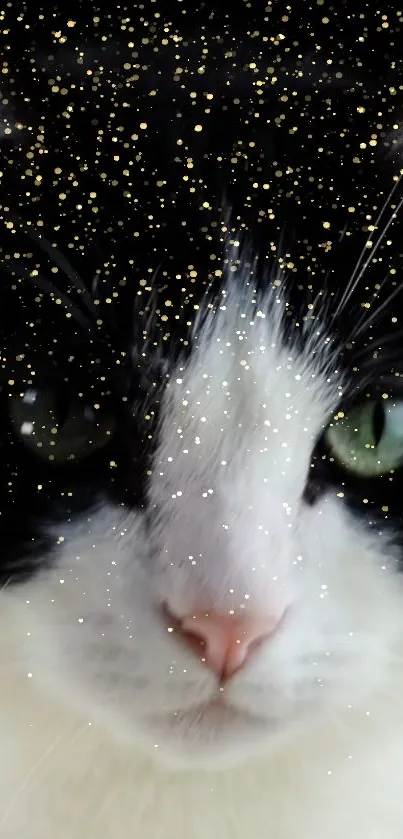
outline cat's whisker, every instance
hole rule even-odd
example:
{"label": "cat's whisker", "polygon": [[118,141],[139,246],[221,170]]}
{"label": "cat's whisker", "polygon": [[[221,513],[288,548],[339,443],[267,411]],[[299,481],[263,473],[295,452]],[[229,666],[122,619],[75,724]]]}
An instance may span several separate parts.
{"label": "cat's whisker", "polygon": [[[343,240],[348,228],[348,223],[347,220],[340,234],[338,242],[339,242],[339,245]],[[330,273],[329,271],[328,273]]]}
{"label": "cat's whisker", "polygon": [[330,273],[330,270],[326,273],[323,284],[323,287],[319,289],[314,298],[312,302],[308,311],[308,315],[309,319],[315,317],[315,313],[318,305],[320,303],[322,307],[321,314],[325,323],[327,322],[328,318],[328,314],[331,303],[331,299],[327,295],[327,284]]}
{"label": "cat's whisker", "polygon": [[[66,736],[69,732],[74,731],[74,727],[70,726],[57,735],[53,741],[48,747],[31,769],[25,777],[24,780],[13,796],[6,810],[0,823],[0,829],[4,828],[10,816],[22,794],[31,786],[36,775],[43,766],[55,752],[61,743],[65,740]],[[77,733],[82,734],[84,730],[81,727]],[[76,737],[72,737],[74,742]]]}
{"label": "cat's whisker", "polygon": [[382,232],[378,238],[374,247],[371,251],[370,256],[362,266],[360,271],[356,279],[356,284],[358,284],[365,273],[365,272],[373,260],[377,251],[379,247],[382,243],[389,229],[397,217],[403,205],[403,196],[399,202],[396,208],[393,212],[385,226]]}
{"label": "cat's whisker", "polygon": [[153,326],[155,322],[155,318],[157,306],[158,292],[156,285],[157,278],[163,264],[162,259],[155,268],[150,280],[151,294],[140,315],[139,306],[142,308],[139,297],[134,295],[132,306],[133,345],[139,348],[137,355],[132,354],[132,359],[135,360],[147,355],[147,349],[150,339],[150,335],[153,335],[153,350],[157,356],[161,359],[163,354],[161,348],[162,339],[160,332],[153,334]]}
{"label": "cat's whisker", "polygon": [[52,243],[48,240],[42,232],[37,232],[33,226],[28,224],[20,217],[13,213],[11,217],[15,224],[22,229],[24,233],[44,251],[55,265],[60,268],[63,273],[71,282],[79,294],[84,304],[93,315],[97,316],[97,309],[85,284],[62,252]]}
{"label": "cat's whisker", "polygon": [[60,299],[65,307],[71,314],[75,321],[84,329],[90,331],[94,331],[94,325],[84,314],[78,306],[73,304],[69,297],[65,294],[56,286],[51,282],[38,274],[34,276],[24,270],[22,266],[16,263],[7,262],[3,265],[3,269],[12,275],[17,275],[22,279],[37,287],[41,291],[51,298]]}
{"label": "cat's whisker", "polygon": [[[80,276],[75,270],[67,258],[54,243],[50,242],[43,233],[37,231],[22,218],[13,212],[11,217],[15,225],[47,254],[51,261],[60,269],[63,274],[72,284],[74,290],[91,316],[91,321],[86,317],[78,304],[74,304],[67,293],[62,292],[59,287],[39,275],[33,276],[23,271],[16,265],[4,264],[4,269],[9,271],[11,266],[15,273],[35,285],[46,294],[61,299],[65,307],[70,310],[76,322],[86,329],[95,331],[95,324],[98,317],[98,312],[94,300],[97,294],[100,280],[98,271],[94,276],[90,292]],[[116,324],[111,307],[108,307],[108,327],[116,329]],[[105,280],[108,290],[106,294],[112,297],[111,283],[106,276]]]}
{"label": "cat's whisker", "polygon": [[[11,213],[11,217],[14,223],[21,231],[44,251],[55,265],[62,271],[64,276],[71,282],[80,299],[95,321],[97,314],[97,310],[90,293],[84,282],[74,269],[69,261],[56,245],[50,242],[42,232],[38,232],[34,227],[26,223],[26,221],[15,213]],[[23,273],[13,266],[15,271],[43,290],[47,294],[53,294],[62,299],[65,306],[71,310],[76,321],[86,328],[94,329],[94,327],[81,311],[79,306],[73,304],[68,296],[52,283],[38,275],[34,277],[29,274]]]}
{"label": "cat's whisker", "polygon": [[354,339],[358,338],[364,331],[368,329],[375,319],[379,317],[386,307],[388,307],[393,300],[397,295],[401,293],[401,287],[399,283],[396,286],[386,299],[375,309],[371,312],[369,316],[363,320],[361,320],[358,325],[358,329],[354,331]]}
{"label": "cat's whisker", "polygon": [[[355,290],[368,266],[372,261],[379,246],[383,240],[390,226],[396,217],[403,203],[403,198],[402,198],[390,218],[385,227],[379,236],[374,247],[371,251],[369,258],[363,263],[364,256],[373,238],[373,229],[369,234],[350,278],[347,284],[344,292],[336,308],[334,315],[336,317],[342,312]],[[398,187],[402,180],[403,172],[398,176],[383,205],[373,227],[377,230],[385,212],[388,208]]]}
{"label": "cat's whisker", "polygon": [[[357,336],[362,332],[362,328],[366,328],[366,326],[369,322],[368,308],[366,306],[363,311],[360,317],[358,317],[350,334],[350,340],[355,340]],[[384,277],[379,286],[376,292],[374,292],[372,301],[370,304],[371,310],[370,314],[372,318],[373,310],[373,304],[379,300],[380,296],[384,289],[389,279],[390,281],[390,276],[389,271]]]}

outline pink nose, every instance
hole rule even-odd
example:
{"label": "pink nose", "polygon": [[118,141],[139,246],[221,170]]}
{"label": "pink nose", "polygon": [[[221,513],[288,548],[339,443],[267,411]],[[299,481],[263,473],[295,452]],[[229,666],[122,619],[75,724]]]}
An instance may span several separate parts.
{"label": "pink nose", "polygon": [[228,680],[247,662],[253,652],[272,635],[278,624],[277,620],[262,616],[242,615],[209,612],[196,614],[177,621],[176,630],[180,633],[182,638],[201,660],[223,681]]}

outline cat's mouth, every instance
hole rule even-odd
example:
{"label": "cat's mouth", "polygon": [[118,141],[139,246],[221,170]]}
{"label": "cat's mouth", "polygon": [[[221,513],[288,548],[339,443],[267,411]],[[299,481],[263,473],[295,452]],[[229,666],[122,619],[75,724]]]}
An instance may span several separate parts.
{"label": "cat's mouth", "polygon": [[259,750],[280,731],[279,723],[257,715],[243,708],[239,708],[220,698],[214,698],[206,702],[186,709],[150,715],[146,720],[160,759],[167,760],[169,765],[181,768],[212,766],[216,769],[225,768],[247,757],[252,751]]}
{"label": "cat's mouth", "polygon": [[175,728],[179,728],[183,726],[194,726],[207,724],[217,729],[223,725],[231,725],[248,723],[267,727],[269,720],[252,712],[234,705],[224,697],[218,696],[203,703],[189,707],[185,709],[178,709],[169,712],[154,714],[149,719],[157,724],[165,723]]}

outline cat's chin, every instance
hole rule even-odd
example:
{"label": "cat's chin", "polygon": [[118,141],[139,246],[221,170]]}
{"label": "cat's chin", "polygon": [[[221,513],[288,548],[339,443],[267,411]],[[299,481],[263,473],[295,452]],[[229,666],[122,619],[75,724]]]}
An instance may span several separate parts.
{"label": "cat's chin", "polygon": [[207,703],[181,711],[153,714],[147,717],[146,726],[154,741],[153,747],[156,758],[172,768],[184,769],[209,769],[220,770],[244,761],[264,748],[278,737],[284,726],[272,720],[255,715],[219,700],[212,700]]}

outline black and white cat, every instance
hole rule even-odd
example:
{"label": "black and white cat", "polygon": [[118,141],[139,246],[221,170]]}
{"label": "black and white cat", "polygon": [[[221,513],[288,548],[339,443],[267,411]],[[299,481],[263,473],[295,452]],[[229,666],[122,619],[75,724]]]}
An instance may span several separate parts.
{"label": "black and white cat", "polygon": [[402,839],[403,693],[403,320],[400,126],[403,13],[385,2],[376,10],[357,2],[316,3],[178,2],[116,5],[98,2],[9,4],[3,14],[2,139],[1,143],[0,440],[0,839],[265,839]]}

